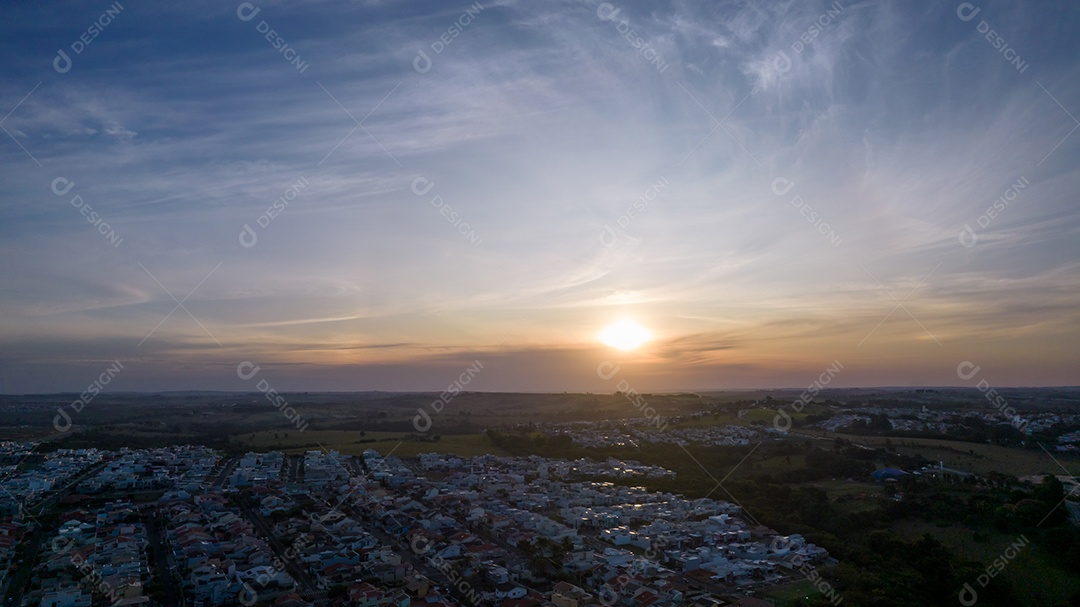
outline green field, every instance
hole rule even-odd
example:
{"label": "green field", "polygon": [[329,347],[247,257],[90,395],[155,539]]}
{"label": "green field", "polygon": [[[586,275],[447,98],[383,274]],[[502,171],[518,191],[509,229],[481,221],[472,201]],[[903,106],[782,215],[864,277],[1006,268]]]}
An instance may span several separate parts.
{"label": "green field", "polygon": [[[1013,588],[1022,590],[1016,594],[1024,606],[1039,607],[1046,605],[1065,604],[1069,597],[1080,591],[1080,580],[1063,571],[1060,563],[1054,563],[1051,557],[1041,552],[1032,544],[1021,550],[1016,558],[1009,562],[1001,574],[1009,581]],[[1003,554],[1019,537],[1015,535],[992,533],[983,541],[977,541],[971,530],[952,526],[941,526],[921,521],[904,521],[894,525],[893,531],[901,535],[915,538],[928,533],[963,557],[989,564]],[[1035,541],[1035,537],[1026,537],[1030,541]]]}
{"label": "green field", "polygon": [[795,605],[797,600],[805,600],[821,593],[814,585],[811,581],[803,578],[793,582],[770,588],[765,591],[765,597],[770,600],[778,607],[789,607]]}
{"label": "green field", "polygon": [[[751,409],[744,412],[741,419],[751,423],[756,422],[765,423],[771,425],[774,421],[778,414],[777,409]],[[785,408],[785,411],[793,420],[798,421],[803,419],[809,415],[805,412],[795,412]]]}
{"label": "green field", "polygon": [[856,442],[874,446],[884,446],[886,440],[890,440],[895,450],[903,454],[919,454],[932,461],[943,461],[945,466],[984,475],[994,471],[1019,477],[1035,474],[1063,474],[1062,465],[1072,475],[1080,474],[1080,461],[1064,459],[1056,454],[1052,457],[1040,449],[1020,449],[986,444],[934,439],[908,439],[876,437],[857,437]]}
{"label": "green field", "polygon": [[484,434],[443,435],[437,440],[420,440],[416,433],[342,431],[321,431],[313,430],[288,432],[271,430],[233,436],[229,442],[239,446],[248,446],[254,451],[279,450],[289,453],[301,453],[313,449],[335,450],[345,455],[361,455],[365,449],[374,449],[385,455],[393,454],[402,457],[412,457],[418,454],[434,452],[466,456],[491,454],[506,455],[505,451],[492,444]]}

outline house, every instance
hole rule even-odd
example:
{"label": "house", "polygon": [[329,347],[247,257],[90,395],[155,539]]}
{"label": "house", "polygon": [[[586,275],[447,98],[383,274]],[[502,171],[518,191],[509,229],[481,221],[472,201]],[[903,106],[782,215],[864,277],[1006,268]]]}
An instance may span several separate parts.
{"label": "house", "polygon": [[349,600],[355,607],[374,607],[383,604],[386,595],[386,591],[366,582],[350,585],[347,589]]}
{"label": "house", "polygon": [[288,593],[276,599],[273,603],[274,607],[314,607],[313,604],[304,600],[297,593]]}
{"label": "house", "polygon": [[84,594],[78,587],[70,587],[46,593],[42,596],[40,607],[91,607],[92,596],[89,592]]}
{"label": "house", "polygon": [[634,559],[634,554],[627,550],[622,550],[610,548],[606,548],[604,551],[604,559],[609,566],[616,567],[625,567],[630,565]]}
{"label": "house", "polygon": [[631,542],[631,536],[628,527],[617,527],[615,528],[606,529],[600,532],[599,539],[617,546],[626,545]]}
{"label": "house", "polygon": [[406,578],[404,585],[406,590],[415,597],[419,598],[423,598],[427,596],[431,587],[431,580],[425,576],[412,571]]}
{"label": "house", "polygon": [[551,603],[556,607],[585,607],[593,603],[593,596],[583,589],[575,585],[562,581],[555,583],[550,598]]}
{"label": "house", "polygon": [[528,591],[524,586],[513,582],[506,582],[497,585],[495,595],[497,599],[519,599],[524,598]]}

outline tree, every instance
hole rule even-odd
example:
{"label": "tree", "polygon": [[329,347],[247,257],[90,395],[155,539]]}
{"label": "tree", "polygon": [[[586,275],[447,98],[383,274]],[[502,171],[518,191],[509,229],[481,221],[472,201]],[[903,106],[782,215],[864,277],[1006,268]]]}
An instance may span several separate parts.
{"label": "tree", "polygon": [[1050,505],[1058,505],[1064,498],[1065,494],[1063,484],[1054,475],[1046,474],[1039,486],[1035,488],[1033,497],[1041,501]]}

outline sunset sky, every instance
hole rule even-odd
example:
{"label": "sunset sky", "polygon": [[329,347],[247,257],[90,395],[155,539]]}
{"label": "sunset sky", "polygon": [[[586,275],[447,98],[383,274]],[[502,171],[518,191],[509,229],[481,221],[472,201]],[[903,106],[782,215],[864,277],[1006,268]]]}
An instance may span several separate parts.
{"label": "sunset sky", "polygon": [[[1080,7],[1072,2],[743,2],[187,2],[168,6],[123,2],[7,3],[0,27],[0,393],[82,391],[117,360],[123,364],[108,390],[254,390],[237,372],[239,362],[254,361],[277,390],[440,390],[480,360],[469,389],[509,391],[612,391],[619,378],[642,390],[804,387],[837,360],[844,365],[833,386],[1080,385]],[[641,333],[638,347],[621,351],[601,341],[602,330],[621,322]],[[974,380],[957,376],[963,360],[982,368]],[[619,365],[617,379],[598,376],[603,362]]]}

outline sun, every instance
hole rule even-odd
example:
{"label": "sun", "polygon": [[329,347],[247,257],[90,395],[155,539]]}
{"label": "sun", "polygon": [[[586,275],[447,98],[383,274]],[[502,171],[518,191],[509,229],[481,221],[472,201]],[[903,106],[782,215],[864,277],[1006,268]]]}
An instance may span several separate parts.
{"label": "sun", "polygon": [[633,350],[652,339],[652,334],[644,327],[632,320],[624,319],[607,326],[598,335],[599,340],[606,345],[621,350]]}

